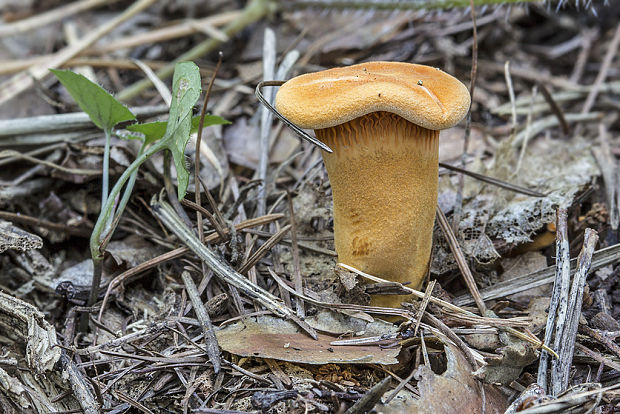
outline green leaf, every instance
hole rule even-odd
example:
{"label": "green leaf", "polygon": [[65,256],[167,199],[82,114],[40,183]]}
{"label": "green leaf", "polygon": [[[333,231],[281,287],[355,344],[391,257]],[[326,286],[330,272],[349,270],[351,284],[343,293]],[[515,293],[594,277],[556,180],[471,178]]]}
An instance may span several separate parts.
{"label": "green leaf", "polygon": [[95,125],[103,130],[110,129],[120,122],[136,119],[135,115],[124,105],[119,102],[110,94],[98,85],[92,82],[85,77],[68,70],[61,70],[49,69],[58,79],[62,83],[81,109],[87,114]]}
{"label": "green leaf", "polygon": [[144,140],[145,143],[151,143],[159,140],[164,137],[166,130],[167,125],[167,121],[156,121],[152,122],[139,124],[134,124],[127,127],[126,130],[139,134],[129,134],[122,138],[137,139]]}
{"label": "green leaf", "polygon": [[185,197],[189,180],[189,173],[185,164],[184,153],[190,134],[192,123],[192,110],[201,93],[201,83],[199,69],[193,62],[181,62],[176,64],[173,80],[173,94],[165,136],[172,138],[167,147],[171,151],[177,172],[178,192],[178,196],[179,200]]}
{"label": "green leaf", "polygon": [[[156,121],[147,123],[130,125],[126,129],[132,132],[137,132],[144,135],[137,135],[129,134],[122,138],[137,139],[145,139],[145,144],[150,144],[163,138],[166,132],[168,123],[167,121]],[[230,122],[216,115],[206,115],[202,126],[205,127],[216,125],[230,124]],[[192,117],[190,133],[191,134],[195,133],[198,129],[200,119],[199,115]]]}

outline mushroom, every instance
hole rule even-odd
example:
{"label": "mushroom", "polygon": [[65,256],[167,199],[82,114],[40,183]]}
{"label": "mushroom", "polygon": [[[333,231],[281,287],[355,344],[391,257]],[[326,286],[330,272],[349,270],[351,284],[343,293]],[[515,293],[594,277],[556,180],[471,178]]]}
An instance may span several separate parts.
{"label": "mushroom", "polygon": [[[394,62],[370,62],[301,75],[283,83],[276,96],[275,106],[280,113],[301,128],[315,129],[316,137],[332,149],[333,153],[322,152],[332,189],[334,209],[334,239],[339,261],[378,277],[419,288],[428,272],[437,199],[438,177],[438,146],[439,130],[451,127],[463,119],[470,107],[470,95],[467,88],[457,79],[436,68],[422,65]],[[372,305],[398,307],[405,297],[398,295],[375,295]]]}

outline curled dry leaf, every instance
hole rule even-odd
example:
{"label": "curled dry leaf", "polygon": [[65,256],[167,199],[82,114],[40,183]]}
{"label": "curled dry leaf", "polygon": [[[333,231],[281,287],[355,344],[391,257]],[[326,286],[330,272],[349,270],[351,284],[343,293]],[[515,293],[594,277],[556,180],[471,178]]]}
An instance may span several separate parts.
{"label": "curled dry leaf", "polygon": [[23,301],[9,295],[0,292],[0,329],[8,335],[17,336],[17,340],[26,344],[26,359],[28,366],[36,372],[42,374],[53,369],[61,354],[61,350],[57,345],[56,330],[44,318],[43,314],[33,306]]}
{"label": "curled dry leaf", "polygon": [[[489,414],[503,413],[508,405],[507,398],[493,385],[483,384],[472,375],[471,367],[459,349],[450,344],[446,344],[445,349],[447,360],[447,370],[441,375],[435,374],[427,365],[421,365],[417,370],[415,377],[418,381],[419,399],[415,399],[410,396],[406,398],[395,398],[389,405],[376,407],[378,413],[385,414],[393,414],[405,412],[412,414],[434,414],[469,413],[473,414],[485,412]],[[485,387],[483,396],[481,387]],[[485,410],[481,409],[486,402]]]}
{"label": "curled dry leaf", "polygon": [[508,385],[519,377],[524,367],[532,363],[538,359],[538,353],[531,344],[515,338],[508,345],[497,350],[500,354],[485,358],[489,364],[480,370],[486,383]]}

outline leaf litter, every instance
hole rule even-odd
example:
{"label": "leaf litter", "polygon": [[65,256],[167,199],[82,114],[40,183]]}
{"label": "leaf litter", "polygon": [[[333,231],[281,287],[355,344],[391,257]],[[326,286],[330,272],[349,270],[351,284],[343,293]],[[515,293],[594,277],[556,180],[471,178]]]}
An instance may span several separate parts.
{"label": "leaf litter", "polygon": [[[327,1],[316,2],[315,9],[265,0],[252,0],[245,15],[232,4],[151,6],[136,16],[141,25],[125,24],[66,65],[91,67],[104,88],[131,97],[129,110],[161,102],[153,91],[134,88],[144,77],[128,59],[135,57],[157,71],[197,44],[203,79],[215,67],[208,51],[220,46],[225,56],[208,108],[233,124],[210,129],[199,168],[213,199],[201,204],[214,216],[203,223],[212,266],[202,266],[193,237],[177,239],[157,210],[166,198],[148,203],[160,191],[167,173],[162,159],[145,163],[115,239],[108,245],[103,289],[111,282],[111,294],[92,312],[90,329],[82,335],[76,320],[86,304],[92,270],[84,237],[91,231],[98,209],[98,179],[79,170],[97,170],[101,164],[102,133],[81,125],[78,134],[46,128],[33,118],[12,135],[0,137],[0,147],[12,150],[2,160],[0,195],[3,219],[13,224],[0,230],[3,238],[27,237],[35,250],[20,252],[11,248],[0,255],[0,407],[7,412],[85,411],[140,412],[366,412],[483,412],[501,412],[521,394],[521,409],[609,409],[617,404],[617,331],[620,302],[615,228],[610,230],[618,203],[609,202],[618,149],[615,93],[618,73],[604,61],[617,61],[613,29],[618,7],[604,4],[577,12],[567,3],[552,13],[539,6],[478,8],[479,66],[468,155],[461,157],[463,128],[448,132],[442,140],[442,161],[546,194],[541,198],[528,197],[466,177],[461,195],[456,174],[441,172],[439,205],[450,221],[462,195],[463,203],[455,234],[483,297],[497,285],[504,293],[484,302],[489,313],[473,317],[457,263],[441,232],[436,228],[431,279],[438,281],[424,310],[418,300],[400,311],[367,308],[371,286],[336,268],[330,187],[318,153],[275,122],[270,129],[267,212],[284,213],[276,218],[256,217],[257,193],[253,180],[259,161],[260,108],[251,93],[261,74],[265,26],[275,27],[278,57],[295,48],[301,53],[294,73],[379,59],[410,61],[438,66],[466,81],[471,68],[471,19],[462,9],[435,11],[356,9],[342,11]],[[599,232],[600,242],[592,256],[592,270],[583,258],[575,269],[585,281],[582,310],[576,315],[578,328],[564,342],[576,342],[569,382],[560,384],[565,393],[553,397],[553,373],[534,399],[526,396],[539,377],[540,342],[544,337],[549,298],[545,285],[528,290],[517,285],[524,276],[540,274],[548,288],[554,281],[556,208],[567,208],[571,257],[578,254],[587,227]],[[55,113],[49,102],[71,105],[61,89],[47,81],[10,98],[0,112],[8,131],[17,116]],[[12,41],[25,42],[45,61],[50,31],[44,27],[27,34],[17,31]],[[132,143],[113,141],[111,172],[119,175],[136,154]],[[124,12],[113,4],[104,14],[94,8],[67,19],[100,24]],[[204,321],[190,295],[199,295],[218,341],[205,340]],[[214,17],[200,32],[170,17],[169,11],[184,19]],[[0,53],[14,68],[24,67],[26,57],[3,47]],[[195,150],[176,147],[174,161],[184,171]],[[193,187],[193,176],[180,174],[179,194],[168,194],[169,202]],[[504,62],[509,59],[516,101],[512,105],[505,81]],[[126,40],[134,46],[98,56],[92,52]],[[291,238],[289,223],[286,191],[291,193],[296,236]],[[545,82],[555,106],[530,87],[537,82]],[[158,21],[171,25],[167,42],[159,44]],[[195,212],[185,203],[180,223],[192,226]],[[210,351],[221,349],[221,371],[216,375]],[[522,336],[514,337],[501,321],[530,321],[514,327]],[[16,5],[35,19],[45,10]],[[458,311],[439,306],[435,298],[461,305]],[[293,276],[298,270],[303,277],[302,291],[296,289]],[[195,283],[185,285],[179,276],[187,271]],[[304,301],[305,317],[297,317],[298,301]],[[267,21],[261,17],[276,9],[283,11]],[[152,115],[141,120],[156,122],[167,119]],[[278,241],[268,249],[259,249],[269,239]],[[583,100],[591,96],[587,110],[581,115]],[[183,137],[191,126],[183,119]]]}

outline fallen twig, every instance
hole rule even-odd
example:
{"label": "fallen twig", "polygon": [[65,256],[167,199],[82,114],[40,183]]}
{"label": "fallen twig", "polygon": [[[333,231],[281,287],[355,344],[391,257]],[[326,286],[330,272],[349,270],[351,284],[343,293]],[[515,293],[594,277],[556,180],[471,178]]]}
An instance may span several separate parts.
{"label": "fallen twig", "polygon": [[186,245],[203,261],[213,270],[215,274],[225,282],[235,287],[279,316],[289,318],[297,323],[306,332],[316,339],[316,332],[308,325],[304,322],[298,319],[294,312],[282,304],[279,299],[259,286],[252,283],[233,269],[226,263],[220,261],[215,254],[208,247],[203,245],[193,233],[188,229],[169,204],[158,200],[154,197],[151,203],[152,210],[159,220]]}
{"label": "fallen twig", "polygon": [[[567,299],[570,282],[570,264],[569,245],[567,227],[567,210],[562,208],[558,208],[556,214],[556,266],[554,286],[549,307],[544,339],[544,344],[550,347],[555,332],[561,332],[562,328],[556,325],[556,319],[560,319],[560,315],[566,315]],[[537,383],[547,392],[547,372],[549,355],[544,349],[541,353],[538,371]],[[557,352],[558,348],[557,343],[558,338],[557,335],[553,348]]]}
{"label": "fallen twig", "polygon": [[212,362],[215,374],[219,373],[221,366],[221,360],[219,347],[211,320],[197,290],[196,286],[188,271],[184,271],[181,276],[184,283],[189,298],[192,303],[197,318],[201,325],[206,346],[206,351],[210,361]]}
{"label": "fallen twig", "polygon": [[573,356],[577,331],[581,314],[583,291],[587,276],[591,265],[592,257],[598,238],[597,232],[591,229],[585,229],[584,241],[582,249],[577,260],[577,270],[574,274],[567,305],[568,311],[565,324],[560,318],[563,315],[558,315],[558,321],[556,325],[556,340],[554,344],[558,346],[559,359],[552,361],[551,368],[551,374],[550,389],[552,394],[556,396],[565,391],[568,386],[569,375]]}
{"label": "fallen twig", "polygon": [[[524,291],[532,288],[545,285],[554,282],[555,266],[548,266],[550,267],[523,275],[505,282],[499,282],[492,286],[481,290],[480,292],[484,300],[490,300],[499,298]],[[611,264],[616,263],[620,260],[620,243],[594,252],[591,265],[591,270],[594,271]],[[455,305],[464,306],[475,303],[472,297],[468,294],[457,297],[453,301]],[[575,273],[576,259],[571,259],[571,275]]]}
{"label": "fallen twig", "polygon": [[450,249],[453,254],[468,288],[479,310],[481,315],[486,316],[487,310],[486,306],[480,294],[472,273],[471,272],[454,233],[451,228],[445,215],[441,209],[437,206],[436,211],[437,218],[441,228],[448,242]]}

